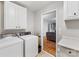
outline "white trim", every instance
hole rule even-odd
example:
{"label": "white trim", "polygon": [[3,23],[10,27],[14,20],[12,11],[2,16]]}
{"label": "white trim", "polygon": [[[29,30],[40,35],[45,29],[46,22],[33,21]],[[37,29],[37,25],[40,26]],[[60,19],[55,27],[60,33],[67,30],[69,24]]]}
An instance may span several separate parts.
{"label": "white trim", "polygon": [[49,55],[53,57],[55,57],[55,56],[49,53],[44,50],[41,51],[43,51]]}
{"label": "white trim", "polygon": [[[56,11],[57,12],[57,10],[55,9],[47,11],[44,12],[41,12],[41,41],[42,51],[43,49],[43,17],[45,16],[42,16],[48,13]],[[56,14],[57,14],[58,13],[56,13]]]}
{"label": "white trim", "polygon": [[41,13],[41,46],[43,51],[43,25],[42,27],[43,23],[43,15]]}
{"label": "white trim", "polygon": [[54,10],[50,10],[41,12],[42,15],[49,13],[56,11],[56,9],[52,9]]}

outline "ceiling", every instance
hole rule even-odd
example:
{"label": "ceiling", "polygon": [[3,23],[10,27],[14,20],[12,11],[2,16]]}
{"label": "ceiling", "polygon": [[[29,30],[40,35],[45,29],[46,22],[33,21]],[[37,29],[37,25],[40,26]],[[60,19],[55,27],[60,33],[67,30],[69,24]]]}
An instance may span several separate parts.
{"label": "ceiling", "polygon": [[56,20],[56,11],[54,11],[50,13],[44,15],[44,21],[49,22],[55,22]]}
{"label": "ceiling", "polygon": [[29,8],[30,10],[35,11],[41,10],[41,9],[46,7],[51,4],[57,2],[55,1],[19,1],[17,2],[24,6]]}

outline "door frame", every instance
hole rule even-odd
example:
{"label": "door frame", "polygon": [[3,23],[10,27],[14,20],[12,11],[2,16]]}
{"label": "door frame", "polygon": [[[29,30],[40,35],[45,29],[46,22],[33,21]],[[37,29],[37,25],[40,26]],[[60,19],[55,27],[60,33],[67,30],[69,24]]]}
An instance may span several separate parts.
{"label": "door frame", "polygon": [[41,47],[42,49],[40,50],[43,50],[43,26],[44,20],[43,22],[44,15],[55,11],[57,12],[57,10],[55,9],[51,9],[53,10],[49,10],[47,11],[41,12]]}

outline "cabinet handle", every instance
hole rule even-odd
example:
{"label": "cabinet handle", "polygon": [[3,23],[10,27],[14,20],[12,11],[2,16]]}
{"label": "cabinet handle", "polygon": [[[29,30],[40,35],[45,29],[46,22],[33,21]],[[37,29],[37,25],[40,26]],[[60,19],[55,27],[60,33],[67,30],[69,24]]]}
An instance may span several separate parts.
{"label": "cabinet handle", "polygon": [[16,27],[17,29],[17,26]]}
{"label": "cabinet handle", "polygon": [[69,51],[69,54],[71,54],[71,51]]}
{"label": "cabinet handle", "polygon": [[76,15],[76,13],[73,14]]}

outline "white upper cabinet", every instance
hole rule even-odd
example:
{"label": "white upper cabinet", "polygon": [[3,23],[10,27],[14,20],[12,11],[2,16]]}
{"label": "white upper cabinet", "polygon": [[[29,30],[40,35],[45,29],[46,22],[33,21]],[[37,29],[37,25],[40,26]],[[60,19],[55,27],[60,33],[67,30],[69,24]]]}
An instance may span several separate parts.
{"label": "white upper cabinet", "polygon": [[17,27],[19,29],[26,29],[27,25],[27,24],[26,21],[27,23],[26,17],[27,19],[27,9],[23,7],[21,7],[18,5],[16,5],[16,15]]}
{"label": "white upper cabinet", "polygon": [[77,1],[65,1],[64,4],[64,14],[65,20],[68,20],[79,19],[79,2]]}
{"label": "white upper cabinet", "polygon": [[27,9],[14,3],[10,2],[4,2],[4,29],[26,29],[27,25]]}
{"label": "white upper cabinet", "polygon": [[15,15],[16,17],[15,12],[15,5],[13,3],[9,2],[4,2],[4,29],[16,29],[16,20]]}

